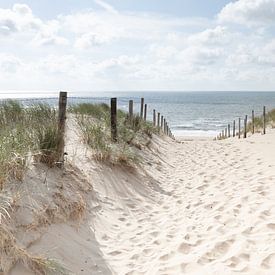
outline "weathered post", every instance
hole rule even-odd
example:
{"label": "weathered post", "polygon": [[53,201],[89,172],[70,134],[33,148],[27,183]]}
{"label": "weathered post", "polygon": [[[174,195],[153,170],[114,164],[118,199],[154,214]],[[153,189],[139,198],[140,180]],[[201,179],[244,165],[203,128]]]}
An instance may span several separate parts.
{"label": "weathered post", "polygon": [[244,138],[248,137],[247,136],[247,116],[246,114],[244,121]]}
{"label": "weathered post", "polygon": [[235,119],[233,122],[233,137],[235,137]]}
{"label": "weathered post", "polygon": [[225,138],[224,131],[223,129],[222,131],[222,138],[224,139]]}
{"label": "weathered post", "polygon": [[165,134],[165,130],[166,120],[164,117],[163,127],[163,131]]}
{"label": "weathered post", "polygon": [[157,110],[153,109],[153,126],[156,126],[156,111]]}
{"label": "weathered post", "polygon": [[228,124],[228,137],[230,137],[231,136],[230,131],[230,124]]}
{"label": "weathered post", "polygon": [[132,121],[133,119],[133,100],[129,100],[129,120]]}
{"label": "weathered post", "polygon": [[163,132],[163,119],[164,119],[162,114],[161,119],[161,129]]}
{"label": "weathered post", "polygon": [[111,98],[111,138],[113,142],[117,142],[117,98]]}
{"label": "weathered post", "polygon": [[263,110],[263,133],[265,136],[266,132],[266,108],[264,105]]}
{"label": "weathered post", "polygon": [[147,104],[145,104],[144,107],[144,121],[146,121],[147,117]]}
{"label": "weathered post", "polygon": [[58,157],[57,161],[57,165],[60,169],[61,168],[64,166],[64,151],[65,143],[64,139],[65,129],[66,113],[67,99],[67,92],[60,92],[59,97],[59,104],[58,123],[58,134],[57,153],[57,157]]}
{"label": "weathered post", "polygon": [[158,111],[157,118],[157,122],[158,132],[160,129],[160,114]]}
{"label": "weathered post", "polygon": [[240,140],[241,134],[241,118],[239,118],[238,123],[238,137]]}
{"label": "weathered post", "polygon": [[256,133],[255,132],[255,121],[254,114],[254,110],[252,110],[252,134]]}
{"label": "weathered post", "polygon": [[225,138],[227,138],[227,128],[225,128]]}
{"label": "weathered post", "polygon": [[141,102],[140,113],[140,118],[142,119],[143,118],[144,104],[144,98],[141,98]]}

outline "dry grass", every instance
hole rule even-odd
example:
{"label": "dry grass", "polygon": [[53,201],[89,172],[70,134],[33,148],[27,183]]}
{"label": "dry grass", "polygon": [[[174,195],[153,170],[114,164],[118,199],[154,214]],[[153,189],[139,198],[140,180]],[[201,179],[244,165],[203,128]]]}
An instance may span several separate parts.
{"label": "dry grass", "polygon": [[[273,109],[267,113],[266,116],[266,124],[267,128],[269,125],[271,128],[275,128],[275,109]],[[263,131],[263,115],[262,115],[254,118],[254,127],[255,133],[259,133]],[[252,121],[250,121],[247,126],[247,130],[248,132],[252,132]]]}
{"label": "dry grass", "polygon": [[50,165],[55,161],[56,157],[55,155],[57,143],[57,116],[56,111],[47,105],[39,104],[26,108],[16,101],[5,101],[0,104],[0,188],[2,188],[4,183],[11,178],[22,180],[30,152],[41,155],[40,160]]}
{"label": "dry grass", "polygon": [[[46,163],[51,166],[55,161],[55,155],[57,143],[57,115],[56,111],[47,105],[40,104],[31,106],[27,108],[23,106],[17,101],[5,101],[0,104],[0,257],[0,270],[6,274],[16,263],[20,262],[27,268],[31,270],[36,274],[69,274],[64,268],[54,260],[41,257],[36,257],[29,254],[23,248],[19,247],[14,236],[14,232],[15,228],[11,226],[11,211],[14,200],[3,191],[9,188],[9,181],[23,181],[26,170],[32,155],[39,156],[39,161]],[[77,212],[84,211],[76,205],[71,205],[72,209],[76,209],[74,215],[78,215]]]}
{"label": "dry grass", "polygon": [[77,120],[83,135],[84,142],[88,144],[94,150],[94,157],[96,160],[103,161],[114,164],[118,164],[126,166],[133,166],[137,164],[141,161],[141,157],[140,150],[149,144],[153,134],[158,132],[156,128],[149,122],[142,121],[139,116],[134,116],[131,122],[128,118],[126,113],[120,110],[117,113],[117,122],[118,142],[114,143],[111,139],[110,124],[110,107],[105,104],[80,104],[71,107],[69,112],[76,114]]}

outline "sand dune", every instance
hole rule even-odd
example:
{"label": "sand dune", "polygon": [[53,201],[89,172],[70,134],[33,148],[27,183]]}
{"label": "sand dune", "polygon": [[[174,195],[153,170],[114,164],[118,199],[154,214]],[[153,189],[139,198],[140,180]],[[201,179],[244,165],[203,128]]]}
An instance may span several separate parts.
{"label": "sand dune", "polygon": [[[88,148],[82,144],[73,124],[68,128],[68,161],[78,168],[82,175],[93,188],[86,191],[87,212],[79,226],[72,224],[51,224],[40,239],[30,246],[29,250],[38,253],[51,254],[60,259],[76,274],[210,274],[275,274],[275,130],[270,130],[265,136],[258,134],[245,140],[231,139],[220,141],[214,141],[210,139],[183,139],[175,141],[165,138],[154,137],[154,141],[149,150],[144,151],[144,164],[136,170],[99,164],[94,161]],[[12,274],[26,274],[18,271],[18,267]],[[92,241],[87,245],[87,238]]]}

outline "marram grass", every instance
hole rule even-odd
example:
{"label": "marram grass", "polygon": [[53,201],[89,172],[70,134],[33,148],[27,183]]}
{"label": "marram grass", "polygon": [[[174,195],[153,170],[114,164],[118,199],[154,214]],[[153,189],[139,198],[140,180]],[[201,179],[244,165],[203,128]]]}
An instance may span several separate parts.
{"label": "marram grass", "polygon": [[138,116],[134,115],[131,121],[128,118],[127,114],[121,110],[117,110],[117,128],[118,140],[115,144],[111,139],[110,122],[110,107],[105,104],[94,104],[87,103],[83,104],[80,104],[70,107],[70,112],[74,113],[83,135],[84,142],[88,144],[94,150],[94,157],[98,160],[107,161],[111,163],[132,166],[140,162],[141,160],[141,155],[139,152],[142,147],[149,144],[153,133],[157,133],[157,129],[150,122],[146,122]]}
{"label": "marram grass", "polygon": [[38,153],[42,155],[51,155],[56,151],[57,141],[57,115],[55,110],[46,104],[40,104],[31,106],[27,108],[18,102],[9,100],[1,103],[0,106],[0,188],[11,176],[21,180],[27,161],[28,155],[31,153]]}

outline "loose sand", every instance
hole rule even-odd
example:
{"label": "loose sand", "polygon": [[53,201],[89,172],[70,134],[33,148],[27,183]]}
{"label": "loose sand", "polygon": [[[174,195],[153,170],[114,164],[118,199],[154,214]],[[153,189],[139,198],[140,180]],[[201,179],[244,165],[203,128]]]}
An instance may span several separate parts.
{"label": "loose sand", "polygon": [[[40,238],[28,247],[29,252],[52,256],[60,260],[75,274],[149,274],[197,274],[201,275],[212,274],[275,274],[275,130],[269,130],[266,136],[257,134],[245,140],[236,138],[220,141],[214,141],[210,139],[200,139],[184,138],[173,141],[167,138],[154,137],[153,145],[144,152],[145,163],[135,171],[131,169],[101,165],[92,160],[89,150],[82,144],[71,123],[68,132],[69,141],[67,145],[68,161],[78,168],[85,180],[92,186],[92,190],[86,191],[87,210],[83,220],[78,226],[74,223],[56,223],[49,225]],[[11,274],[31,274],[18,265]]]}

